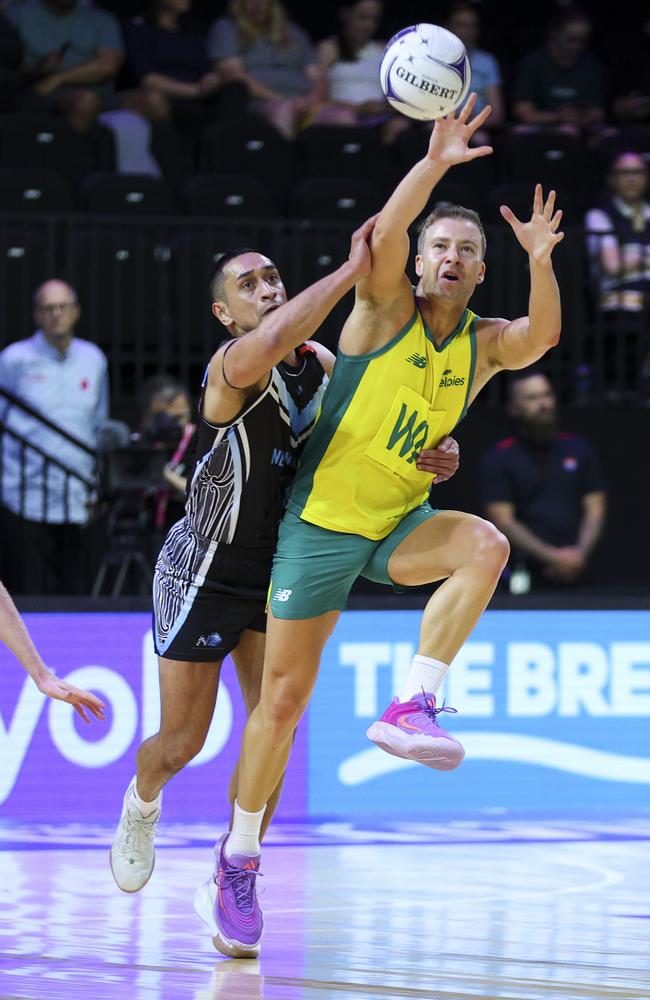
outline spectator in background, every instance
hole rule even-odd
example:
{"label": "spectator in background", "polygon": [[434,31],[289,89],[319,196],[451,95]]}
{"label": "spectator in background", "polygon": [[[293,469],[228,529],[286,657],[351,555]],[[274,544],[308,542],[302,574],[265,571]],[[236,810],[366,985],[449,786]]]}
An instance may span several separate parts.
{"label": "spectator in background", "polygon": [[84,5],[77,0],[24,0],[9,7],[6,13],[17,28],[24,47],[23,76],[29,88],[22,106],[29,111],[51,111],[63,114],[71,126],[81,133],[88,133],[98,119],[114,132],[116,143],[117,171],[160,175],[160,170],[150,151],[149,106],[136,94],[119,95],[115,93],[115,81],[122,66],[124,46],[119,22],[111,13]]}
{"label": "spectator in background", "polygon": [[556,400],[549,378],[533,368],[527,368],[511,376],[508,385],[508,412],[515,425],[515,435],[500,442],[483,455],[480,465],[480,483],[485,515],[510,541],[512,554],[510,564],[520,576],[525,570],[531,575],[533,586],[573,584],[585,576],[590,556],[601,535],[605,519],[606,497],[599,462],[591,445],[578,435],[560,432],[556,428]]}
{"label": "spectator in background", "polygon": [[520,63],[515,81],[513,95],[513,113],[515,120],[525,126],[545,127],[575,135],[598,128],[605,120],[605,84],[603,67],[597,56],[588,51],[592,27],[590,17],[578,8],[568,7],[557,11],[550,22],[547,43],[525,56]]}
{"label": "spectator in background", "polygon": [[114,89],[114,82],[123,62],[123,44],[118,22],[110,13],[82,5],[76,0],[25,0],[8,7],[7,15],[17,29],[24,47],[23,76],[36,100],[36,106],[64,114],[71,125],[80,132],[86,132],[91,128]]}
{"label": "spectator in background", "polygon": [[195,138],[206,124],[219,117],[236,117],[245,110],[247,98],[245,85],[236,83],[223,87],[220,75],[212,69],[207,55],[205,34],[187,24],[186,18],[191,12],[192,0],[150,0],[146,15],[125,22],[126,64],[128,75],[137,90],[133,97],[145,103],[147,116],[155,120],[170,119],[182,131]]}
{"label": "spectator in background", "polygon": [[[471,63],[471,90],[477,93],[477,99],[474,110],[478,114],[488,103],[493,107],[489,118],[489,130],[498,129],[505,124],[505,107],[502,89],[501,73],[496,58],[491,53],[479,48],[478,44],[481,30],[481,22],[479,12],[467,0],[457,0],[452,4],[443,25],[460,38],[466,49]],[[472,145],[481,145],[489,142],[488,129],[483,129],[474,135]]]}
{"label": "spectator in background", "polygon": [[645,396],[650,388],[650,363],[642,367],[647,347],[647,328],[650,300],[650,204],[646,199],[648,172],[645,160],[638,152],[626,151],[618,154],[612,161],[608,175],[608,190],[597,206],[586,214],[587,245],[593,279],[598,291],[598,307],[603,323],[597,331],[606,337],[603,369],[615,379],[615,391],[627,387],[632,389],[641,371]]}
{"label": "spectator in background", "polygon": [[86,723],[90,721],[86,708],[98,719],[104,720],[104,703],[94,695],[58,678],[43,662],[11,597],[4,586],[0,581],[0,639],[13,653],[34,681],[41,693],[54,699],[69,702]]}
{"label": "spectator in background", "polygon": [[228,16],[215,21],[210,30],[208,41],[208,53],[225,82],[242,81],[247,85],[252,110],[266,118],[287,138],[293,138],[299,126],[327,120],[327,109],[320,115],[321,107],[326,95],[325,78],[310,39],[303,29],[289,19],[280,0],[230,0]]}
{"label": "spectator in background", "polygon": [[[82,480],[92,483],[97,469],[94,455],[87,452],[38,419],[0,396],[0,413],[4,426],[0,494],[3,534],[4,577],[13,592],[35,594],[71,594],[87,592],[84,570],[86,532],[93,495]],[[75,290],[64,281],[49,280],[38,288],[34,297],[34,319],[38,330],[29,338],[11,344],[0,353],[0,388],[8,391],[92,450],[97,446],[97,434],[108,413],[108,388],[107,359],[96,345],[75,337],[74,332],[81,313]],[[80,477],[70,476],[29,447],[30,443]],[[26,447],[9,432],[13,431],[28,443]]]}
{"label": "spectator in background", "polygon": [[388,142],[393,141],[397,134],[410,126],[409,118],[393,113],[385,98],[378,79],[385,43],[375,39],[383,12],[382,0],[342,0],[338,7],[339,28],[336,34],[322,40],[317,47],[318,60],[326,77],[329,120],[333,124],[381,126],[383,138]]}

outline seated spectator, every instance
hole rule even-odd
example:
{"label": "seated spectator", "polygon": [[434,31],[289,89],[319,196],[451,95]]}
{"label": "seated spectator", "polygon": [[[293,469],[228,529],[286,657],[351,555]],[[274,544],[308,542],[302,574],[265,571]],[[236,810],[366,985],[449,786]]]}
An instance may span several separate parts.
{"label": "seated spectator", "polygon": [[597,56],[587,50],[592,28],[590,17],[580,9],[568,7],[559,10],[551,20],[546,44],[525,56],[520,63],[515,81],[513,95],[513,114],[516,121],[528,127],[545,127],[575,135],[598,128],[605,120],[605,88],[603,67]]}
{"label": "seated spectator", "polygon": [[23,61],[22,43],[19,35],[14,26],[8,19],[5,13],[0,12],[0,113],[12,111],[22,92],[22,81],[19,73],[19,69]]}
{"label": "seated spectator", "polygon": [[[470,60],[472,77],[470,89],[478,94],[473,113],[479,113],[488,103],[492,108],[488,123],[489,131],[502,127],[505,122],[505,107],[502,89],[502,79],[498,63],[494,55],[478,47],[481,28],[480,14],[477,9],[465,0],[455,0],[444,22],[445,27],[459,37],[465,46]],[[473,145],[481,145],[489,142],[488,129],[483,129],[473,137]]]}
{"label": "seated spectator", "polygon": [[385,98],[378,79],[385,43],[375,40],[383,11],[382,0],[343,0],[338,7],[339,27],[336,35],[323,39],[317,46],[318,59],[327,80],[327,105],[330,123],[373,127],[380,125],[384,139],[389,142],[411,124],[407,117],[393,113]]}
{"label": "seated spectator", "polygon": [[[181,129],[195,136],[207,124],[218,117],[236,117],[244,111],[247,98],[245,85],[234,83],[223,87],[221,78],[211,67],[207,57],[205,33],[186,25],[185,16],[191,13],[192,0],[150,0],[146,16],[131,19],[125,23],[126,70],[136,90],[132,97],[144,102],[143,112],[153,119],[171,119]],[[135,108],[140,104],[132,102]]]}
{"label": "seated spectator", "polygon": [[114,82],[122,64],[124,48],[118,21],[108,12],[84,6],[76,0],[25,0],[7,8],[7,16],[17,28],[24,47],[23,75],[30,88],[33,106],[62,113],[76,130],[86,132],[91,128],[114,88]]}
{"label": "seated spectator", "polygon": [[251,110],[265,117],[287,138],[292,139],[300,125],[321,123],[328,120],[327,110],[319,111],[326,94],[325,79],[312,44],[305,31],[288,18],[280,0],[230,0],[229,15],[215,21],[210,30],[208,42],[208,53],[225,82],[243,81],[247,86],[251,100]]}
{"label": "seated spectator", "polygon": [[[609,341],[604,356],[604,369],[621,384],[613,389],[634,389],[643,361],[642,351],[646,346],[648,309],[650,305],[650,204],[646,199],[648,172],[644,157],[628,150],[617,155],[612,162],[608,175],[608,191],[597,206],[586,214],[587,245],[593,279],[597,292],[599,318],[603,321],[597,332]],[[650,379],[650,365],[646,365],[643,376],[647,383]],[[645,395],[650,385],[643,385]]]}
{"label": "seated spectator", "polygon": [[[98,430],[108,414],[108,388],[107,359],[97,346],[74,336],[81,313],[75,290],[63,281],[49,280],[38,288],[34,297],[34,319],[38,329],[31,337],[9,345],[0,354],[0,388],[8,391],[49,421],[50,425],[0,395],[0,413],[3,430],[0,494],[3,534],[4,579],[13,592],[24,594],[74,594],[88,592],[83,568],[87,535],[85,531],[94,499],[95,457]],[[79,445],[62,435],[57,428],[73,436]]]}
{"label": "seated spectator", "polygon": [[572,584],[585,577],[590,556],[602,533],[605,518],[606,498],[599,462],[591,445],[578,435],[558,432],[556,425],[556,401],[549,378],[533,368],[528,368],[511,376],[508,386],[508,411],[515,425],[515,434],[499,443],[483,455],[480,465],[480,483],[485,514],[509,539],[512,549],[510,568],[516,567],[519,584],[524,571],[530,575],[533,587]]}

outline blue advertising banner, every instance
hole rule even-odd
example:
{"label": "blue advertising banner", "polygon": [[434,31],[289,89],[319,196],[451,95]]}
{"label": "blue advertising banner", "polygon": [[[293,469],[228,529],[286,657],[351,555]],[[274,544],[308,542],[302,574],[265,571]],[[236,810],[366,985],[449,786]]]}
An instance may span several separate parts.
{"label": "blue advertising banner", "polygon": [[650,613],[639,611],[496,611],[486,613],[451,666],[444,693],[448,704],[458,710],[458,715],[444,714],[438,720],[463,742],[468,756],[457,771],[442,773],[391,756],[368,743],[364,733],[400,687],[417,645],[420,611],[350,612],[344,614],[327,646],[309,717],[308,803],[310,815],[364,815],[416,817],[489,808],[556,812],[650,807]]}
{"label": "blue advertising banner", "polygon": [[[386,754],[368,742],[364,733],[400,687],[418,641],[419,611],[346,612],[327,646],[312,704],[298,730],[278,818],[378,816],[411,819],[498,809],[556,813],[650,808],[650,611],[487,611],[451,667],[444,696],[459,714],[438,717],[463,742],[468,755],[459,769],[443,774]],[[26,621],[45,660],[64,678],[100,693],[108,708],[106,721],[85,725],[64,703],[45,700],[6,648],[0,645],[0,816],[46,821],[116,820],[139,743],[157,730],[159,715],[157,668],[146,614],[86,614],[26,614]],[[205,748],[165,791],[165,814],[168,819],[213,821],[227,816],[227,782],[239,752],[244,713],[232,664],[226,662],[214,721]]]}

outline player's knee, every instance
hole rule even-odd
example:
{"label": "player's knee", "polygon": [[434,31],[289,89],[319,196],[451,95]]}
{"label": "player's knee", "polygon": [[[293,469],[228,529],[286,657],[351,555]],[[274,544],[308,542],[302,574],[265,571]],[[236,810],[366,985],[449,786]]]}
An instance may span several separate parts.
{"label": "player's knee", "polygon": [[488,569],[498,578],[506,565],[510,552],[510,546],[507,537],[488,520],[480,520],[475,529],[475,542],[474,561]]}
{"label": "player's knee", "polygon": [[186,766],[200,751],[203,747],[204,739],[196,736],[192,734],[176,736],[168,741],[164,747],[163,759],[165,770],[171,773],[176,773]]}
{"label": "player's knee", "polygon": [[290,689],[282,689],[271,699],[265,709],[265,723],[275,739],[280,740],[292,733],[303,713],[307,703],[307,698],[301,698],[298,693]]}

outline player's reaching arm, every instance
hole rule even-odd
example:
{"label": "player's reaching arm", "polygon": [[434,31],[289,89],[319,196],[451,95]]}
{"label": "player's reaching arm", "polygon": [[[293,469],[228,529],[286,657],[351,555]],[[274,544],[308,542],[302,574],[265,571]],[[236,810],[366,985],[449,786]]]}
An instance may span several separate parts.
{"label": "player's reaching arm", "polygon": [[55,699],[69,702],[86,722],[90,721],[85,711],[87,709],[100,719],[104,718],[104,705],[96,696],[58,679],[47,667],[41,659],[13,601],[4,585],[0,581],[0,639],[14,654],[33,679],[42,693]]}
{"label": "player's reaching arm", "polygon": [[358,285],[357,297],[380,300],[383,304],[396,298],[405,290],[410,296],[410,286],[404,274],[409,252],[408,229],[425,209],[433,189],[451,166],[489,155],[492,151],[491,146],[469,147],[470,138],[486,122],[491,110],[488,105],[474,118],[470,119],[476,100],[476,94],[472,93],[457,117],[453,113],[436,121],[425,157],[414,165],[397,187],[378,216],[371,240],[372,268],[368,277]]}
{"label": "player's reaching arm", "polygon": [[[246,281],[259,281],[268,286],[268,302],[261,320],[256,326],[220,348],[210,364],[208,390],[217,393],[239,392],[255,385],[292,350],[313,335],[336,304],[370,269],[370,253],[368,243],[375,221],[374,217],[365,222],[352,236],[348,260],[331,274],[321,279],[289,301],[274,295],[273,280],[284,291],[277,271],[273,267],[266,277],[246,272],[234,276],[238,286],[245,286]],[[237,332],[237,324],[226,300],[218,318],[233,332]]]}
{"label": "player's reaching arm", "polygon": [[509,322],[495,319],[482,321],[479,325],[479,365],[482,370],[482,381],[498,370],[524,368],[540,358],[547,350],[558,343],[561,329],[561,306],[558,286],[553,269],[551,256],[555,247],[565,236],[559,229],[562,214],[560,210],[555,211],[555,192],[551,191],[545,202],[541,186],[536,184],[532,216],[528,223],[521,222],[507,206],[501,206],[501,215],[511,226],[522,248],[528,253],[530,269],[529,315]]}

